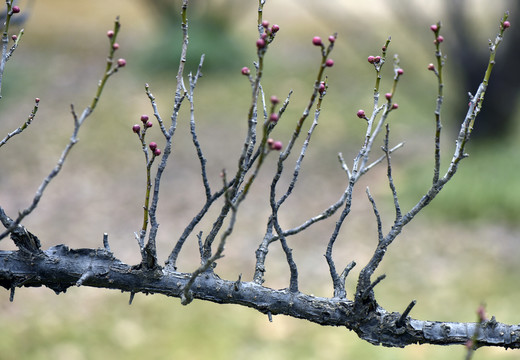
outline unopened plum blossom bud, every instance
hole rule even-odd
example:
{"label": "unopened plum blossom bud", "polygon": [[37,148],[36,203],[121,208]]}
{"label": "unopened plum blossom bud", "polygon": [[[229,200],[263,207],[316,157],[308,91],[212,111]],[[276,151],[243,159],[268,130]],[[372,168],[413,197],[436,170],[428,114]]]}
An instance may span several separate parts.
{"label": "unopened plum blossom bud", "polygon": [[356,115],[359,117],[357,118],[366,118],[366,115],[364,110],[360,109],[360,111],[359,109]]}
{"label": "unopened plum blossom bud", "polygon": [[277,122],[279,119],[279,115],[276,113],[272,113],[269,118],[270,121],[273,122]]}
{"label": "unopened plum blossom bud", "polygon": [[18,35],[12,35],[12,37],[11,37],[13,41],[16,41],[18,37],[16,36]]}
{"label": "unopened plum blossom bud", "polygon": [[277,150],[278,151],[282,150],[283,146],[282,142],[280,141],[273,141],[272,145],[269,147],[273,150]]}
{"label": "unopened plum blossom bud", "polygon": [[35,102],[38,103],[40,102],[40,98],[35,98]]}
{"label": "unopened plum blossom bud", "polygon": [[375,57],[373,56],[368,56],[368,59],[367,57],[368,62],[373,64],[375,61]]}
{"label": "unopened plum blossom bud", "polygon": [[334,43],[336,39],[336,37],[334,35],[330,35],[328,39],[330,43]]}
{"label": "unopened plum blossom bud", "polygon": [[327,59],[325,63],[326,66],[328,67],[332,67],[334,65],[334,61],[331,59]]}
{"label": "unopened plum blossom bud", "polygon": [[126,60],[122,58],[121,58],[117,60],[117,65],[120,67],[124,67],[126,64]]}
{"label": "unopened plum blossom bud", "polygon": [[443,36],[439,35],[439,37],[438,35],[435,41],[438,43],[442,43],[444,40]]}
{"label": "unopened plum blossom bud", "polygon": [[439,28],[438,25],[434,24],[430,26],[431,31],[436,32],[440,29]]}
{"label": "unopened plum blossom bud", "polygon": [[319,36],[315,36],[312,40],[312,43],[316,46],[322,46],[323,44],[321,38]]}
{"label": "unopened plum blossom bud", "polygon": [[400,106],[396,103],[392,104],[392,109],[396,109]]}
{"label": "unopened plum blossom bud", "polygon": [[249,75],[250,73],[250,69],[248,67],[244,67],[241,69],[241,73],[244,75]]}
{"label": "unopened plum blossom bud", "polygon": [[144,114],[140,117],[140,120],[144,123],[146,123],[149,119],[148,115]]}
{"label": "unopened plum blossom bud", "polygon": [[113,49],[115,50],[119,49],[119,44],[118,43],[114,43],[112,46]]}
{"label": "unopened plum blossom bud", "polygon": [[375,63],[379,63],[381,59],[381,56],[376,56],[374,60]]}
{"label": "unopened plum blossom bud", "polygon": [[15,13],[19,13],[20,11],[20,7],[18,6],[13,6],[12,8],[12,12]]}
{"label": "unopened plum blossom bud", "polygon": [[274,143],[274,140],[272,138],[268,138],[266,142],[269,147],[271,148],[273,143]]}
{"label": "unopened plum blossom bud", "polygon": [[153,152],[157,147],[157,143],[153,142],[151,142],[149,143],[149,147]]}
{"label": "unopened plum blossom bud", "polygon": [[138,124],[134,124],[136,125],[133,125],[132,129],[134,133],[139,133],[140,131],[140,126]]}
{"label": "unopened plum blossom bud", "polygon": [[263,20],[261,24],[264,28],[268,28],[269,26],[269,21],[265,20],[264,21]]}
{"label": "unopened plum blossom bud", "polygon": [[391,100],[392,96],[392,93],[387,93],[386,92],[385,97],[387,100]]}
{"label": "unopened plum blossom bud", "polygon": [[256,41],[256,45],[258,49],[263,49],[266,45],[266,41],[263,39],[261,38]]}
{"label": "unopened plum blossom bud", "polygon": [[435,70],[435,68],[434,64],[430,63],[428,66],[428,70],[433,71]]}
{"label": "unopened plum blossom bud", "polygon": [[507,21],[504,21],[502,25],[504,29],[506,29],[510,27],[511,26],[510,22],[506,20]]}
{"label": "unopened plum blossom bud", "polygon": [[280,29],[279,25],[275,24],[271,27],[271,32],[274,33],[278,32]]}
{"label": "unopened plum blossom bud", "polygon": [[318,90],[321,95],[324,91],[325,91],[326,87],[324,82],[322,81],[319,86]]}
{"label": "unopened plum blossom bud", "polygon": [[145,127],[148,128],[152,127],[153,125],[154,124],[150,121],[148,121],[145,123]]}
{"label": "unopened plum blossom bud", "polygon": [[402,68],[398,68],[400,69],[397,69],[397,74],[399,75],[403,75],[404,74],[404,70]]}
{"label": "unopened plum blossom bud", "polygon": [[154,149],[153,152],[154,156],[159,156],[161,154],[161,150],[158,148]]}
{"label": "unopened plum blossom bud", "polygon": [[112,30],[108,30],[107,32],[107,36],[108,38],[112,38],[114,35],[114,31]]}
{"label": "unopened plum blossom bud", "polygon": [[271,96],[270,100],[273,105],[275,105],[279,103],[279,99],[275,96],[273,96],[275,95]]}

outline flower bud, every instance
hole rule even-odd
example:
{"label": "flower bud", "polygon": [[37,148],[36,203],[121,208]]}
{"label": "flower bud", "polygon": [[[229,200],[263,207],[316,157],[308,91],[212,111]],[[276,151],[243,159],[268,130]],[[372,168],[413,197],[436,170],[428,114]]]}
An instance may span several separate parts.
{"label": "flower bud", "polygon": [[356,115],[359,117],[357,118],[366,118],[366,115],[364,110],[360,109],[360,111],[359,109]]}
{"label": "flower bud", "polygon": [[134,124],[132,128],[133,132],[138,134],[140,131],[140,126],[138,124]]}
{"label": "flower bud", "polygon": [[15,13],[19,13],[20,11],[20,7],[18,6],[13,6],[12,8],[12,12]]}
{"label": "flower bud", "polygon": [[391,100],[392,96],[392,93],[387,93],[386,92],[385,97],[387,100]]}
{"label": "flower bud", "polygon": [[268,28],[269,26],[269,21],[265,20],[264,21],[263,20],[261,24],[264,28]]}
{"label": "flower bud", "polygon": [[258,49],[263,49],[266,45],[266,41],[263,39],[261,38],[256,41],[256,45]]}
{"label": "flower bud", "polygon": [[368,60],[369,63],[373,64],[375,61],[375,57],[373,56],[368,56],[367,60]]}
{"label": "flower bud", "polygon": [[321,38],[319,36],[315,36],[312,40],[312,43],[316,46],[322,46],[323,44]]}
{"label": "flower bud", "polygon": [[504,21],[502,25],[504,29],[506,29],[510,27],[511,25],[509,21]]}
{"label": "flower bud", "polygon": [[278,151],[282,150],[283,146],[282,142],[280,141],[273,141],[271,145],[270,144],[270,148],[273,150],[277,150]]}
{"label": "flower bud", "polygon": [[146,123],[149,119],[148,115],[144,114],[143,114],[140,119],[143,123]]}
{"label": "flower bud", "polygon": [[241,73],[244,75],[249,75],[250,73],[250,69],[248,67],[244,67],[241,69]]}
{"label": "flower bud", "polygon": [[119,44],[118,43],[114,43],[112,46],[113,49],[115,50],[119,49]]}
{"label": "flower bud", "polygon": [[435,68],[434,64],[430,63],[428,66],[428,70],[433,71],[435,70]]}
{"label": "flower bud", "polygon": [[153,142],[150,142],[149,144],[149,148],[153,151],[155,151],[157,147],[157,143]]}
{"label": "flower bud", "polygon": [[153,151],[153,155],[156,156],[162,155],[161,154],[161,150],[159,148],[155,148]]}
{"label": "flower bud", "polygon": [[279,115],[276,113],[272,113],[269,118],[269,121],[276,123],[279,119]]}
{"label": "flower bud", "polygon": [[336,39],[336,37],[334,35],[330,35],[328,39],[330,43],[334,43]]}
{"label": "flower bud", "polygon": [[392,109],[398,109],[399,105],[397,103],[393,103],[395,104],[392,104]]}
{"label": "flower bud", "polygon": [[271,27],[271,32],[274,33],[278,32],[280,28],[279,25],[275,24]]}
{"label": "flower bud", "polygon": [[442,43],[444,40],[443,36],[439,35],[439,37],[438,35],[435,41],[437,42],[435,43]]}
{"label": "flower bud", "polygon": [[334,65],[334,61],[331,59],[327,59],[325,63],[325,66],[330,67],[332,67]]}
{"label": "flower bud", "polygon": [[397,74],[399,75],[403,75],[404,74],[404,70],[402,68],[398,68],[400,69],[397,69]]}
{"label": "flower bud", "polygon": [[126,64],[126,60],[122,58],[121,58],[117,60],[117,63],[118,67],[124,67]]}
{"label": "flower bud", "polygon": [[16,41],[18,39],[17,35],[12,35],[12,37],[11,37],[13,41]]}
{"label": "flower bud", "polygon": [[438,25],[434,24],[430,26],[431,31],[436,32],[440,29],[439,28]]}
{"label": "flower bud", "polygon": [[273,105],[275,105],[279,103],[279,99],[275,96],[273,96],[275,95],[271,96],[270,100]]}
{"label": "flower bud", "polygon": [[324,90],[325,92],[326,87],[324,82],[322,81],[319,86],[318,90],[320,94],[323,94]]}
{"label": "flower bud", "polygon": [[35,102],[38,103],[40,102],[40,98],[35,98]]}
{"label": "flower bud", "polygon": [[379,63],[381,59],[381,56],[376,56],[374,60],[375,63]]}
{"label": "flower bud", "polygon": [[150,121],[148,121],[145,123],[145,127],[148,128],[152,127],[153,125],[154,124]]}
{"label": "flower bud", "polygon": [[109,30],[108,32],[107,30],[107,36],[108,38],[112,38],[114,36],[114,32],[113,30]]}

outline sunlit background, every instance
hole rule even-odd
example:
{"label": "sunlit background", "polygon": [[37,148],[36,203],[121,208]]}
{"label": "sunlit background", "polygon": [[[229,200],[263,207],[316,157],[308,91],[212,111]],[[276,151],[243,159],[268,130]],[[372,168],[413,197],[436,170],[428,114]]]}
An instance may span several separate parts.
{"label": "sunlit background", "polygon": [[[488,94],[490,110],[477,120],[475,137],[455,179],[405,230],[389,250],[378,273],[388,276],[375,290],[378,301],[388,310],[402,312],[413,298],[418,301],[410,316],[423,320],[476,321],[475,309],[483,302],[498,322],[520,324],[518,309],[520,187],[517,180],[520,176],[517,49],[519,31],[516,1],[461,0],[436,2],[372,0],[363,2],[294,0],[266,2],[263,18],[281,27],[267,54],[263,86],[266,95],[284,99],[292,89],[291,104],[272,136],[286,143],[311,94],[320,59],[319,50],[311,44],[312,37],[339,33],[332,56],[336,64],[327,71],[329,87],[317,128],[303,166],[300,182],[281,213],[282,226],[292,227],[319,213],[341,196],[347,181],[336,156],[340,151],[350,164],[362,142],[366,124],[355,116],[358,109],[371,110],[375,73],[366,56],[378,54],[389,35],[392,40],[382,82],[382,93],[392,88],[392,56],[397,53],[404,72],[394,98],[400,108],[390,115],[391,146],[405,140],[405,146],[392,156],[394,177],[404,211],[409,210],[431,184],[436,79],[426,66],[435,60],[430,25],[441,20],[446,59],[442,169],[446,169],[453,151],[457,125],[462,119],[469,93],[475,91],[487,65],[488,38],[494,38],[504,10],[511,10],[511,25],[499,54]],[[179,1],[20,1],[24,25],[13,25],[12,34],[23,26],[25,33],[7,68],[2,86],[0,133],[7,134],[25,121],[37,96],[42,100],[32,127],[0,149],[0,205],[12,216],[29,204],[39,184],[55,164],[72,131],[71,103],[79,113],[90,103],[104,69],[108,46],[106,35],[118,15],[122,24],[117,55],[126,59],[127,66],[110,79],[98,107],[81,130],[80,137],[61,174],[52,182],[36,211],[23,224],[48,247],[64,243],[71,247],[102,247],[102,233],[108,233],[114,256],[131,265],[141,261],[134,233],[141,225],[145,186],[145,164],[138,140],[131,128],[143,114],[153,115],[143,84],[148,83],[165,121],[171,114],[181,40]],[[464,359],[465,348],[418,345],[398,350],[368,345],[344,328],[329,328],[278,315],[271,324],[266,316],[248,308],[195,301],[184,308],[176,298],[137,294],[130,307],[127,293],[82,287],[57,296],[47,288],[17,289],[12,304],[7,290],[0,291],[0,359],[303,359]],[[208,176],[213,189],[220,187],[220,170],[234,171],[246,128],[251,85],[239,70],[255,61],[257,1],[195,1],[189,11],[190,44],[186,72],[195,71],[201,55],[205,54],[203,73],[196,90],[196,120],[199,138],[208,161]],[[203,204],[204,196],[196,154],[189,135],[187,103],[175,134],[173,158],[165,175],[159,209],[158,253],[162,264],[187,223]],[[353,210],[339,238],[334,255],[339,268],[354,260],[358,263],[346,283],[351,295],[357,276],[376,246],[378,228],[364,190],[368,185],[382,213],[385,230],[390,228],[395,213],[383,166],[372,170],[358,185]],[[240,209],[237,227],[216,270],[222,278],[252,280],[256,250],[262,239],[268,213],[268,190],[276,157],[270,156],[249,198]],[[324,254],[335,221],[336,216],[289,240],[300,272],[300,290],[320,296],[332,296],[332,286]],[[288,287],[288,268],[280,247],[274,243],[267,261],[266,286],[280,288]],[[200,264],[195,234],[180,255],[179,271],[192,271]],[[474,359],[517,359],[519,352],[481,348]],[[149,141],[165,144],[156,125],[147,135]],[[1,241],[0,249],[15,249],[9,240]],[[210,217],[198,230],[207,232],[212,222]],[[380,156],[380,140],[374,150],[373,158]],[[292,173],[288,165],[284,186]]]}

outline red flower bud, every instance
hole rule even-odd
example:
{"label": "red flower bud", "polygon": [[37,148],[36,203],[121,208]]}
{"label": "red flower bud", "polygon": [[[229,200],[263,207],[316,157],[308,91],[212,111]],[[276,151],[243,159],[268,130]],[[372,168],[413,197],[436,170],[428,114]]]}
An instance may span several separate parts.
{"label": "red flower bud", "polygon": [[438,37],[437,35],[436,42],[438,43],[442,43],[444,40],[443,36],[439,35]]}
{"label": "red flower bud", "polygon": [[265,20],[264,21],[263,20],[261,24],[264,28],[268,28],[269,26],[269,21]]}
{"label": "red flower bud", "polygon": [[11,37],[13,41],[16,41],[18,37],[16,36],[18,35],[12,35],[12,37]]}
{"label": "red flower bud", "polygon": [[392,109],[396,109],[400,106],[396,103],[395,103],[392,105]]}
{"label": "red flower bud", "polygon": [[124,67],[126,64],[126,60],[122,58],[121,58],[117,60],[117,63],[118,67]]}
{"label": "red flower bud", "polygon": [[381,59],[381,57],[380,56],[376,56],[374,60],[375,63],[379,63]]}
{"label": "red flower bud", "polygon": [[40,98],[35,98],[35,102],[38,103],[40,102]]}
{"label": "red flower bud", "polygon": [[269,118],[270,121],[273,122],[277,122],[279,119],[279,115],[276,113],[272,113]]}
{"label": "red flower bud", "polygon": [[367,60],[368,60],[369,63],[373,64],[375,61],[375,57],[373,56],[368,56]]}
{"label": "red flower bud", "polygon": [[250,69],[248,67],[244,67],[241,69],[241,73],[244,75],[249,75],[250,73]]}
{"label": "red flower bud", "polygon": [[279,103],[279,99],[275,96],[273,96],[275,95],[271,96],[270,100],[273,105],[275,105]]}
{"label": "red flower bud", "polygon": [[161,150],[158,148],[154,149],[153,152],[154,156],[159,156],[161,154]]}
{"label": "red flower bud", "polygon": [[333,35],[330,35],[328,39],[330,43],[334,43],[336,39],[337,38]]}
{"label": "red flower bud", "polygon": [[403,75],[404,71],[404,70],[400,68],[398,69],[397,70],[397,74],[399,75]]}
{"label": "red flower bud", "polygon": [[146,123],[149,119],[148,115],[145,115],[145,114],[141,116],[140,120],[144,123]]}
{"label": "red flower bud", "polygon": [[317,36],[316,36],[312,39],[312,43],[316,46],[322,46],[323,44],[321,38]]}
{"label": "red flower bud", "polygon": [[149,143],[149,147],[152,151],[156,150],[157,146],[157,143],[153,142],[151,142]]}
{"label": "red flower bud", "polygon": [[387,100],[391,100],[392,96],[392,93],[387,93],[386,92],[385,97]]}
{"label": "red flower bud", "polygon": [[19,13],[20,11],[20,7],[18,6],[13,6],[12,8],[12,12],[15,13]]}
{"label": "red flower bud", "polygon": [[510,27],[511,25],[509,21],[504,21],[502,25],[504,29],[506,29]]}
{"label": "red flower bud", "polygon": [[148,121],[145,123],[145,127],[148,128],[152,127],[153,125],[154,124],[150,121]]}
{"label": "red flower bud", "polygon": [[430,63],[428,66],[428,70],[433,71],[435,70],[435,68],[434,64]]}
{"label": "red flower bud", "polygon": [[114,36],[114,32],[113,30],[109,30],[108,32],[107,30],[107,36],[108,38],[112,38]]}
{"label": "red flower bud", "polygon": [[321,94],[325,91],[326,87],[324,82],[321,82],[318,89],[319,93]]}
{"label": "red flower bud", "polygon": [[119,48],[119,44],[118,43],[114,43],[112,46],[113,49],[116,50]]}
{"label": "red flower bud", "polygon": [[334,65],[334,61],[331,59],[327,59],[325,63],[326,66],[328,67],[332,67]]}
{"label": "red flower bud", "polygon": [[356,115],[360,118],[366,118],[365,111],[361,109],[359,110],[358,111]]}
{"label": "red flower bud", "polygon": [[275,24],[271,27],[271,32],[274,33],[278,32],[280,28],[279,25]]}
{"label": "red flower bud", "polygon": [[132,129],[134,133],[139,133],[140,131],[140,126],[138,124],[134,124],[136,125],[133,125]]}
{"label": "red flower bud", "polygon": [[270,147],[272,150],[276,150],[278,151],[282,150],[283,146],[282,142],[280,141],[273,141],[272,145],[270,145]]}
{"label": "red flower bud", "polygon": [[430,26],[431,31],[436,32],[440,29],[439,28],[438,25],[434,24]]}

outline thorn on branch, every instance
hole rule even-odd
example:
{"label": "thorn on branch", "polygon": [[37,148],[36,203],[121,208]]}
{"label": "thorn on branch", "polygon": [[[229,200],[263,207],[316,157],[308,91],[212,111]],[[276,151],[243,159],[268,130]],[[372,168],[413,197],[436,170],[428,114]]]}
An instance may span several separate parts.
{"label": "thorn on branch", "polygon": [[271,322],[273,322],[272,314],[269,310],[267,313],[267,314],[269,322],[273,323]]}
{"label": "thorn on branch", "polygon": [[129,301],[129,305],[133,305],[132,304],[135,294],[135,292],[131,292],[130,294]]}
{"label": "thorn on branch", "polygon": [[109,252],[111,252],[111,250],[109,244],[108,237],[108,233],[104,233],[103,236],[103,241],[104,249]]}
{"label": "thorn on branch", "polygon": [[375,286],[380,282],[386,278],[386,275],[384,274],[382,275],[381,275],[365,289],[362,296],[362,300],[364,300],[368,298],[368,297],[372,292]]}
{"label": "thorn on branch", "polygon": [[76,283],[76,286],[80,287],[83,283],[94,275],[93,271],[90,268],[88,271],[83,274],[82,275],[78,280]]}
{"label": "thorn on branch", "polygon": [[10,289],[10,294],[9,301],[12,302],[14,301],[15,290],[15,286],[12,286]]}
{"label": "thorn on branch", "polygon": [[241,284],[241,282],[242,274],[239,274],[239,276],[237,280],[234,284],[234,289],[235,291],[239,291]]}

